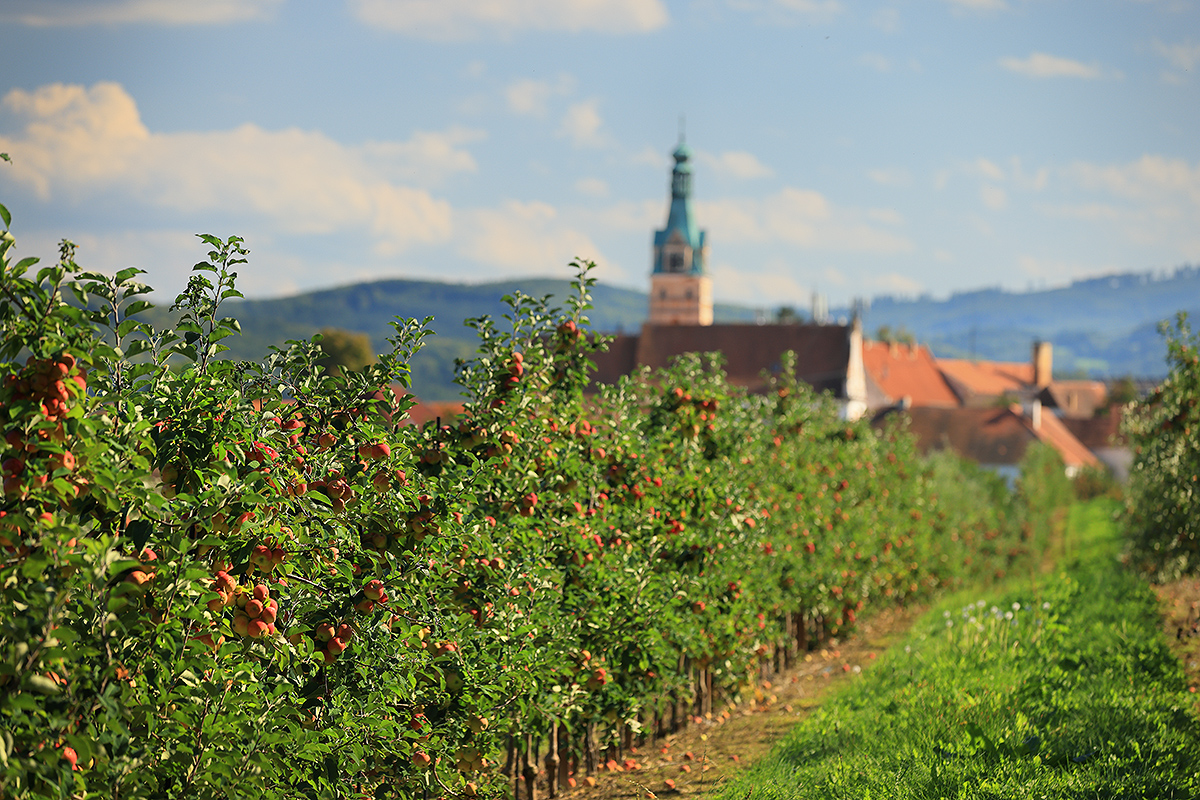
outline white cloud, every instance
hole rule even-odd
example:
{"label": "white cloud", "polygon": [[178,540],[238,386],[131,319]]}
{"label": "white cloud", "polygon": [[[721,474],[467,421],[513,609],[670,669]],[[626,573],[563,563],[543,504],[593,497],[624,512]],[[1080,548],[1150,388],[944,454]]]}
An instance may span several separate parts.
{"label": "white cloud", "polygon": [[800,248],[862,253],[893,254],[912,251],[913,244],[903,236],[877,228],[865,221],[872,213],[834,206],[817,191],[788,187],[773,195],[761,199],[743,198],[696,202],[698,216],[720,241],[754,243],[777,242]]}
{"label": "white cloud", "polygon": [[615,203],[598,210],[585,210],[576,212],[575,216],[579,218],[581,227],[588,229],[600,229],[625,233],[632,233],[645,237],[651,231],[661,228],[665,221],[666,215],[664,202],[659,200],[645,200],[640,202],[626,201]]}
{"label": "white cloud", "polygon": [[1032,173],[1027,172],[1019,156],[1012,156],[1009,160],[1011,167],[1008,174],[1012,180],[1013,184],[1023,189],[1038,192],[1042,191],[1047,187],[1049,180],[1049,171],[1043,167],[1038,169]]}
{"label": "white cloud", "polygon": [[979,174],[991,180],[998,181],[1003,181],[1005,176],[1003,170],[993,162],[986,158],[980,157],[975,163],[975,168]]}
{"label": "white cloud", "polygon": [[1039,210],[1049,216],[1087,221],[1114,221],[1120,219],[1121,213],[1116,207],[1107,204],[1095,203],[1088,203],[1076,205],[1054,205],[1042,206]]}
{"label": "white cloud", "polygon": [[1179,72],[1192,72],[1200,62],[1200,44],[1187,43],[1173,44],[1168,45],[1158,40],[1154,40],[1154,47],[1157,53],[1168,61],[1168,63],[1178,72],[1165,71],[1161,74],[1161,78],[1164,82],[1174,85],[1182,85],[1187,81]]}
{"label": "white cloud", "polygon": [[890,208],[877,208],[866,211],[866,217],[871,220],[889,225],[902,225],[904,222],[904,217],[896,209]]}
{"label": "white cloud", "polygon": [[841,3],[836,0],[774,0],[775,4],[782,8],[800,13],[825,17],[831,16],[842,9]]}
{"label": "white cloud", "polygon": [[718,173],[740,179],[749,179],[771,177],[775,172],[760,162],[753,154],[743,151],[727,151],[717,155],[700,150],[697,154],[697,159]]}
{"label": "white cloud", "polygon": [[859,63],[881,73],[885,73],[891,71],[891,62],[884,56],[877,53],[866,53],[859,58]]}
{"label": "white cloud", "polygon": [[871,281],[876,291],[894,295],[918,295],[924,288],[921,283],[909,276],[894,272],[892,273],[885,273],[874,277]]}
{"label": "white cloud", "polygon": [[598,100],[591,99],[570,106],[567,110],[558,131],[559,135],[569,138],[576,147],[601,147],[608,144],[608,138],[601,130],[603,122],[598,110]]}
{"label": "white cloud", "polygon": [[647,145],[631,156],[630,161],[633,164],[650,166],[657,170],[668,168],[671,163],[671,159],[657,148]]}
{"label": "white cloud", "polygon": [[604,258],[595,244],[587,235],[562,222],[558,210],[547,203],[508,200],[499,209],[476,209],[461,212],[463,239],[459,252],[475,261],[523,274],[533,274],[557,271],[576,257],[604,262]]}
{"label": "white cloud", "polygon": [[899,10],[892,7],[879,8],[871,17],[870,21],[872,25],[887,34],[893,34],[899,31],[901,27],[901,22]]}
{"label": "white cloud", "polygon": [[1007,208],[1008,200],[1007,194],[1002,188],[989,184],[983,184],[980,189],[980,199],[984,206],[990,210],[997,211],[1003,210]]}
{"label": "white cloud", "polygon": [[1102,226],[1105,231],[1117,229],[1130,241],[1148,247],[1163,248],[1181,258],[1194,259],[1200,256],[1200,164],[1190,165],[1186,160],[1154,155],[1146,155],[1135,161],[1123,164],[1098,164],[1079,162],[1062,171],[1066,180],[1077,188],[1108,195],[1100,200],[1091,200],[1043,208],[1048,215],[1072,218]]}
{"label": "white cloud", "polygon": [[886,186],[894,186],[901,187],[910,185],[912,180],[911,175],[908,171],[902,168],[884,168],[867,171],[867,176],[876,183]]}
{"label": "white cloud", "polygon": [[475,168],[473,158],[459,146],[483,134],[458,128],[442,133],[419,132],[407,141],[345,146],[318,132],[293,129],[270,131],[248,124],[226,131],[160,134],[146,129],[133,99],[118,83],[99,83],[89,88],[56,84],[30,91],[14,90],[4,97],[0,108],[16,118],[21,129],[14,137],[0,137],[0,149],[14,156],[10,175],[44,201],[82,202],[114,196],[158,214],[165,210],[195,215],[198,211],[248,215],[283,233],[325,234],[337,231],[368,231],[379,253],[396,253],[415,244],[442,242],[451,236],[450,206],[411,181],[432,181]]}
{"label": "white cloud", "polygon": [[134,24],[186,25],[197,24],[218,24],[270,17],[285,0],[6,0],[6,7],[0,11],[0,22],[13,22],[36,27]]}
{"label": "white cloud", "polygon": [[586,196],[600,198],[607,197],[609,193],[609,187],[606,181],[598,178],[581,178],[575,182],[575,188],[577,192]]}
{"label": "white cloud", "polygon": [[669,20],[667,11],[661,0],[351,0],[352,11],[363,23],[414,36],[439,40],[471,39],[489,33],[504,35],[523,30],[576,32],[589,31],[617,34],[645,33],[665,26]]}
{"label": "white cloud", "polygon": [[735,266],[729,263],[721,262],[711,265],[709,269],[713,282],[715,295],[725,302],[761,307],[766,297],[773,306],[790,305],[806,313],[814,287],[804,285],[793,276],[796,265],[775,261],[757,269],[748,268],[744,265]]}
{"label": "white cloud", "polygon": [[954,9],[964,9],[974,11],[1006,10],[1008,7],[1005,0],[946,0]]}
{"label": "white cloud", "polygon": [[547,103],[552,97],[569,95],[574,89],[575,85],[574,77],[564,73],[555,82],[526,79],[516,81],[505,88],[505,96],[509,110],[519,115],[542,117],[547,114]]}
{"label": "white cloud", "polygon": [[1168,158],[1161,156],[1145,155],[1136,161],[1121,165],[1101,165],[1079,162],[1070,167],[1069,172],[1084,188],[1101,189],[1118,196],[1133,200],[1161,203],[1177,203],[1183,199],[1200,208],[1200,162],[1193,167],[1186,160]]}
{"label": "white cloud", "polygon": [[752,14],[760,20],[773,23],[792,20],[799,16],[803,16],[815,21],[826,21],[832,19],[843,10],[842,4],[836,0],[728,0],[728,5],[735,10]]}
{"label": "white cloud", "polygon": [[1169,45],[1157,40],[1153,43],[1155,50],[1175,68],[1182,71],[1192,71],[1200,62],[1200,44],[1175,44]]}
{"label": "white cloud", "polygon": [[1015,73],[1035,78],[1068,77],[1091,79],[1100,78],[1104,73],[1098,65],[1087,65],[1075,60],[1037,52],[1024,59],[1009,57],[1000,59],[999,64],[1005,69]]}

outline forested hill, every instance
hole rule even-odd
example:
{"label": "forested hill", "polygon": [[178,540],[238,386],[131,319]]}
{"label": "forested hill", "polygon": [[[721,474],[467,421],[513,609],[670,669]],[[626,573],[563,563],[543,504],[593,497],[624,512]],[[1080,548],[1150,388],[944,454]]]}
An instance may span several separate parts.
{"label": "forested hill", "polygon": [[[377,353],[387,347],[387,337],[393,333],[390,323],[394,318],[434,318],[431,326],[437,335],[426,338],[424,347],[412,362],[414,389],[425,400],[451,400],[458,395],[453,383],[455,359],[469,357],[476,348],[475,332],[464,325],[465,319],[487,315],[498,319],[509,310],[501,299],[519,290],[536,298],[552,294],[559,305],[573,291],[568,280],[529,278],[481,284],[467,284],[398,279],[356,284],[282,298],[228,301],[222,312],[239,320],[243,334],[224,340],[230,347],[229,358],[258,359],[273,345],[281,345],[289,339],[306,339],[326,326],[368,334]],[[638,331],[645,318],[649,300],[645,293],[600,284],[592,289],[594,308],[588,313],[593,329],[609,333]],[[719,304],[714,311],[718,321],[746,321],[755,319],[754,310]],[[157,324],[165,322],[165,312],[156,309]]]}
{"label": "forested hill", "polygon": [[[864,327],[869,337],[885,326],[894,332],[909,332],[941,357],[969,357],[1021,361],[1028,359],[1033,339],[1053,342],[1055,371],[1061,375],[1157,377],[1165,374],[1163,341],[1156,330],[1157,323],[1184,309],[1200,317],[1200,268],[1185,266],[1167,274],[1125,274],[1078,281],[1064,288],[1019,293],[988,289],[956,294],[946,299],[877,297],[865,312]],[[282,298],[228,302],[226,312],[240,320],[244,334],[228,340],[233,358],[255,359],[288,339],[305,339],[325,326],[369,334],[377,351],[385,347],[393,317],[432,317],[435,333],[413,363],[414,390],[427,399],[452,399],[458,394],[453,384],[454,358],[469,356],[475,349],[474,332],[463,325],[465,318],[489,315],[498,318],[508,310],[500,298],[519,290],[531,295],[565,297],[570,291],[569,281],[531,278],[481,284],[461,284],[399,279],[357,284]],[[644,292],[602,285],[593,288],[595,308],[589,313],[594,328],[603,332],[637,331],[645,318],[649,300]],[[720,304],[715,311],[718,322],[755,320],[754,309]],[[834,316],[844,316],[849,312],[835,309]]]}

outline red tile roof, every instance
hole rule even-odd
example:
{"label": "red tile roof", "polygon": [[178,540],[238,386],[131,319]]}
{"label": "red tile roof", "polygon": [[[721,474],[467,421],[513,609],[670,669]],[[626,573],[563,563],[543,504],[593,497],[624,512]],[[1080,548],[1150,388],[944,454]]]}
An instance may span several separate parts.
{"label": "red tile roof", "polygon": [[1022,421],[1039,439],[1055,448],[1059,453],[1067,467],[1076,467],[1095,466],[1100,463],[1093,453],[1079,441],[1056,415],[1044,410],[1040,414],[1040,424],[1037,429],[1033,429],[1032,420],[1027,416],[1022,417]]}
{"label": "red tile roof", "polygon": [[998,397],[1007,393],[1014,394],[1031,386],[1034,378],[1032,363],[981,361],[958,359],[938,359],[937,363],[950,385],[965,403],[971,397]]}
{"label": "red tile roof", "polygon": [[1076,439],[1057,417],[1047,411],[1042,411],[1038,429],[1034,429],[1030,418],[1023,414],[1020,405],[1003,408],[983,408],[914,406],[905,412],[910,420],[909,430],[917,437],[918,448],[923,452],[949,449],[964,457],[986,465],[1009,464],[1018,464],[1033,441],[1042,441],[1057,449],[1067,468],[1098,464],[1094,455]]}
{"label": "red tile roof", "polygon": [[908,397],[913,406],[959,406],[958,398],[948,384],[932,354],[926,346],[879,342],[863,342],[863,361],[868,377],[876,383],[891,404]]}
{"label": "red tile roof", "polygon": [[462,403],[456,402],[426,402],[418,401],[416,405],[409,409],[404,424],[422,425],[427,422],[431,422],[440,418],[443,424],[450,424],[464,409]]}
{"label": "red tile roof", "polygon": [[843,395],[850,355],[850,327],[834,325],[743,324],[693,325],[647,325],[643,326],[640,336],[618,336],[607,353],[596,355],[593,359],[597,365],[593,383],[612,383],[639,365],[659,368],[668,366],[674,357],[691,352],[720,352],[724,354],[726,372],[730,382],[753,391],[763,389],[762,373],[777,373],[780,368],[780,355],[789,350],[796,353],[797,377],[820,391],[828,390],[839,396]]}

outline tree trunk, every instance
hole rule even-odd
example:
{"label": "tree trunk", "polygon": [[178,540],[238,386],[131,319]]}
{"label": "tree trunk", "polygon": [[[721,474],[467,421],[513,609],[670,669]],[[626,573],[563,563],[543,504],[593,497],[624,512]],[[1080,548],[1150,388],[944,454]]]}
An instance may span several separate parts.
{"label": "tree trunk", "polygon": [[564,724],[559,731],[558,745],[560,756],[558,780],[560,788],[567,784],[572,774],[578,770],[578,764],[572,749],[571,738],[567,728]]}
{"label": "tree trunk", "polygon": [[545,766],[547,777],[548,797],[553,798],[558,797],[559,781],[559,768],[560,764],[558,734],[558,724],[552,724],[550,728],[548,751],[545,761]]}

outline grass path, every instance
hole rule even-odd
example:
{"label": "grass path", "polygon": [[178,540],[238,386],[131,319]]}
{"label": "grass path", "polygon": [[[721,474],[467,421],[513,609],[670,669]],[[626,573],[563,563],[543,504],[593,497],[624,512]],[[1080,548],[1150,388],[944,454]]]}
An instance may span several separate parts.
{"label": "grass path", "polygon": [[876,656],[901,641],[920,613],[912,610],[891,609],[862,621],[852,637],[805,655],[795,667],[758,686],[753,696],[698,723],[628,753],[638,763],[636,770],[600,770],[591,786],[580,776],[579,787],[567,793],[568,800],[646,800],[650,793],[660,798],[707,798],[768,754],[805,717],[821,706],[826,699],[873,669],[878,662]]}
{"label": "grass path", "polygon": [[869,674],[812,713],[766,758],[718,794],[725,798],[1114,798],[1200,798],[1200,729],[1180,666],[1162,636],[1154,593],[1145,584],[1122,570],[1117,560],[1119,542],[1109,503],[1097,502],[1072,508],[1062,567],[1057,573],[1010,583],[988,595],[951,597],[914,626],[906,643],[893,648]]}

